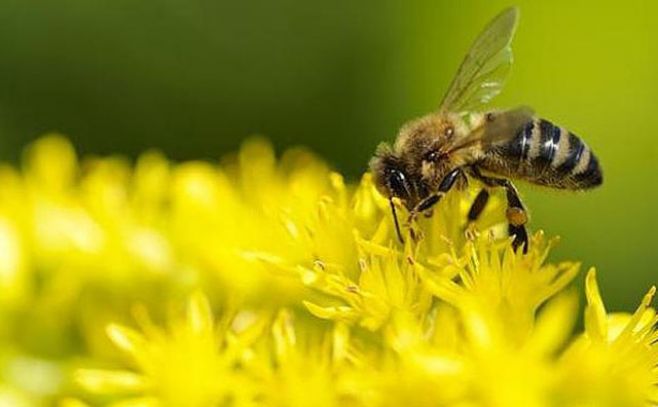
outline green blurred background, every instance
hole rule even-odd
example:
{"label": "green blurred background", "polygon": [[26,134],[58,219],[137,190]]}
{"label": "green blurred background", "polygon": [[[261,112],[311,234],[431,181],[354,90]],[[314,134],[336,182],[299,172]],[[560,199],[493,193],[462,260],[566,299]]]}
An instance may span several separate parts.
{"label": "green blurred background", "polygon": [[[73,0],[45,1],[3,0],[0,12],[0,159],[16,161],[24,144],[47,131],[67,133],[82,153],[124,153],[132,156],[154,146],[176,159],[213,158],[236,148],[246,136],[257,133],[269,136],[279,149],[298,144],[308,145],[328,159],[336,168],[356,178],[365,168],[376,143],[393,138],[402,122],[435,108],[468,46],[485,23],[509,3],[501,1],[335,1],[269,0],[226,1],[208,0]],[[605,187],[591,193],[571,194],[520,186],[533,215],[532,226],[564,237],[555,257],[581,259],[586,266],[597,265],[604,295],[613,308],[632,308],[651,283],[658,283],[658,215],[653,210],[658,198],[655,177],[658,172],[657,106],[658,98],[658,3],[651,1],[561,1],[518,1],[522,16],[515,42],[515,64],[506,88],[493,106],[531,105],[543,116],[567,127],[587,140],[598,154],[605,172]]]}

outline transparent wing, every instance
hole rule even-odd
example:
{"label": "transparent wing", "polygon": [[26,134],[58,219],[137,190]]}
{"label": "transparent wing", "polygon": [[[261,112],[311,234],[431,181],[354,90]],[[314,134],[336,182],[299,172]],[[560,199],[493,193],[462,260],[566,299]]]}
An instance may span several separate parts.
{"label": "transparent wing", "polygon": [[512,64],[512,56],[511,43],[516,27],[519,13],[517,7],[512,7],[505,10],[492,20],[474,42],[462,63],[441,104],[440,111],[460,112],[476,110],[477,107],[487,103],[500,92]]}
{"label": "transparent wing", "polygon": [[449,153],[478,144],[486,146],[491,146],[500,143],[505,143],[517,136],[528,124],[534,120],[534,113],[532,109],[526,106],[522,106],[514,109],[489,113],[482,123],[475,128],[466,136],[455,141],[448,149]]}
{"label": "transparent wing", "polygon": [[489,146],[503,142],[507,142],[518,135],[528,124],[534,120],[534,112],[530,107],[522,106],[517,108],[509,110],[493,113],[490,119],[485,121],[480,138],[484,144]]}

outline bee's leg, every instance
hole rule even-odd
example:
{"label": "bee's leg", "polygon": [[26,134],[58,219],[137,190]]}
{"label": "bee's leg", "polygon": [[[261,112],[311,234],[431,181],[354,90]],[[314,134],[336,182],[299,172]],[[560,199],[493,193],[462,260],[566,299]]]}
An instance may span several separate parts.
{"label": "bee's leg", "polygon": [[422,200],[410,211],[407,223],[413,240],[419,240],[419,238],[415,237],[415,233],[412,225],[416,218],[417,214],[424,213],[427,217],[431,216],[434,207],[443,197],[451,189],[456,185],[458,180],[462,180],[464,182],[468,182],[464,172],[461,168],[457,168],[448,173],[442,180],[436,192],[428,196]]}
{"label": "bee's leg", "polygon": [[490,195],[487,189],[483,187],[480,191],[473,202],[470,209],[468,213],[468,221],[473,222],[477,220],[486,206],[489,200]]}
{"label": "bee's leg", "polygon": [[512,244],[515,251],[522,246],[524,255],[528,250],[528,235],[525,226],[528,220],[528,216],[519,196],[518,192],[513,184],[510,180],[506,179],[493,178],[482,175],[477,168],[473,168],[471,172],[473,176],[483,182],[486,186],[493,187],[501,187],[506,190],[506,194],[508,207],[506,212],[506,216],[508,220],[508,231],[510,235],[515,237]]}
{"label": "bee's leg", "polygon": [[456,183],[457,179],[466,179],[462,169],[459,168],[452,171],[445,176],[441,182],[436,192],[428,196],[422,200],[410,211],[407,223],[413,240],[419,240],[412,226],[418,213],[428,213]]}
{"label": "bee's leg", "polygon": [[429,196],[421,201],[413,210],[414,213],[421,213],[431,209],[435,205],[440,201],[444,194],[445,193],[438,192]]}
{"label": "bee's leg", "polygon": [[407,221],[407,226],[409,229],[412,240],[417,241],[421,239],[419,234],[414,230],[413,223],[415,222],[416,218],[419,213],[426,213],[432,210],[433,206],[439,202],[443,195],[444,194],[438,192],[428,196],[417,204],[409,213]]}
{"label": "bee's leg", "polygon": [[436,193],[432,194],[420,201],[412,211],[410,216],[415,217],[416,214],[428,211],[439,202],[442,198],[455,184],[460,177],[464,177],[463,171],[461,168],[457,168],[446,175],[440,183]]}
{"label": "bee's leg", "polygon": [[508,208],[506,212],[506,216],[508,220],[508,228],[509,234],[515,236],[512,244],[515,251],[518,247],[523,246],[523,254],[527,253],[529,244],[527,231],[525,225],[527,223],[528,219],[527,213],[522,204],[516,189],[510,181],[507,181],[506,192],[508,204]]}
{"label": "bee's leg", "polygon": [[472,204],[467,215],[467,222],[464,233],[469,240],[473,240],[477,234],[475,223],[479,218],[481,214],[485,208],[489,200],[490,196],[489,192],[487,188],[482,188],[479,192]]}

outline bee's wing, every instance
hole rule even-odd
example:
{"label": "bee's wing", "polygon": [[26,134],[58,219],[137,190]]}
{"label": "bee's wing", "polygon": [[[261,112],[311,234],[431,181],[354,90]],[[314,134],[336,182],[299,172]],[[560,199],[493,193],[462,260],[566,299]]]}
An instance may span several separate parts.
{"label": "bee's wing", "polygon": [[503,84],[512,64],[512,56],[511,43],[516,27],[519,13],[517,7],[509,7],[492,20],[474,42],[462,63],[441,104],[440,112],[459,112],[470,111],[479,106],[487,103],[501,91]]}
{"label": "bee's wing", "polygon": [[448,152],[454,152],[477,144],[490,147],[494,145],[508,142],[515,137],[524,129],[526,125],[534,120],[534,113],[532,109],[526,106],[522,106],[514,109],[492,113],[491,119],[484,118],[482,123],[475,128],[467,135],[457,140],[454,144],[449,147]]}
{"label": "bee's wing", "polygon": [[491,120],[485,120],[480,133],[479,138],[484,145],[490,146],[495,144],[507,142],[515,137],[525,128],[527,124],[533,121],[534,117],[534,113],[532,109],[526,106],[522,106],[517,108],[505,111],[494,113]]}

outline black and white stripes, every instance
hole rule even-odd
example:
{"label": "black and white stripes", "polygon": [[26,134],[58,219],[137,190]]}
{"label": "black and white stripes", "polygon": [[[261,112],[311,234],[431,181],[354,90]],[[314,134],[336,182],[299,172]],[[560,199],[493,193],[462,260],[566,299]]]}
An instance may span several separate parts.
{"label": "black and white stripes", "polygon": [[539,184],[558,188],[571,189],[586,189],[602,184],[602,175],[597,159],[590,149],[581,139],[570,132],[546,120],[537,118],[526,124],[517,134],[505,144],[498,146],[497,153],[509,162],[507,170],[510,176],[515,176]]}

